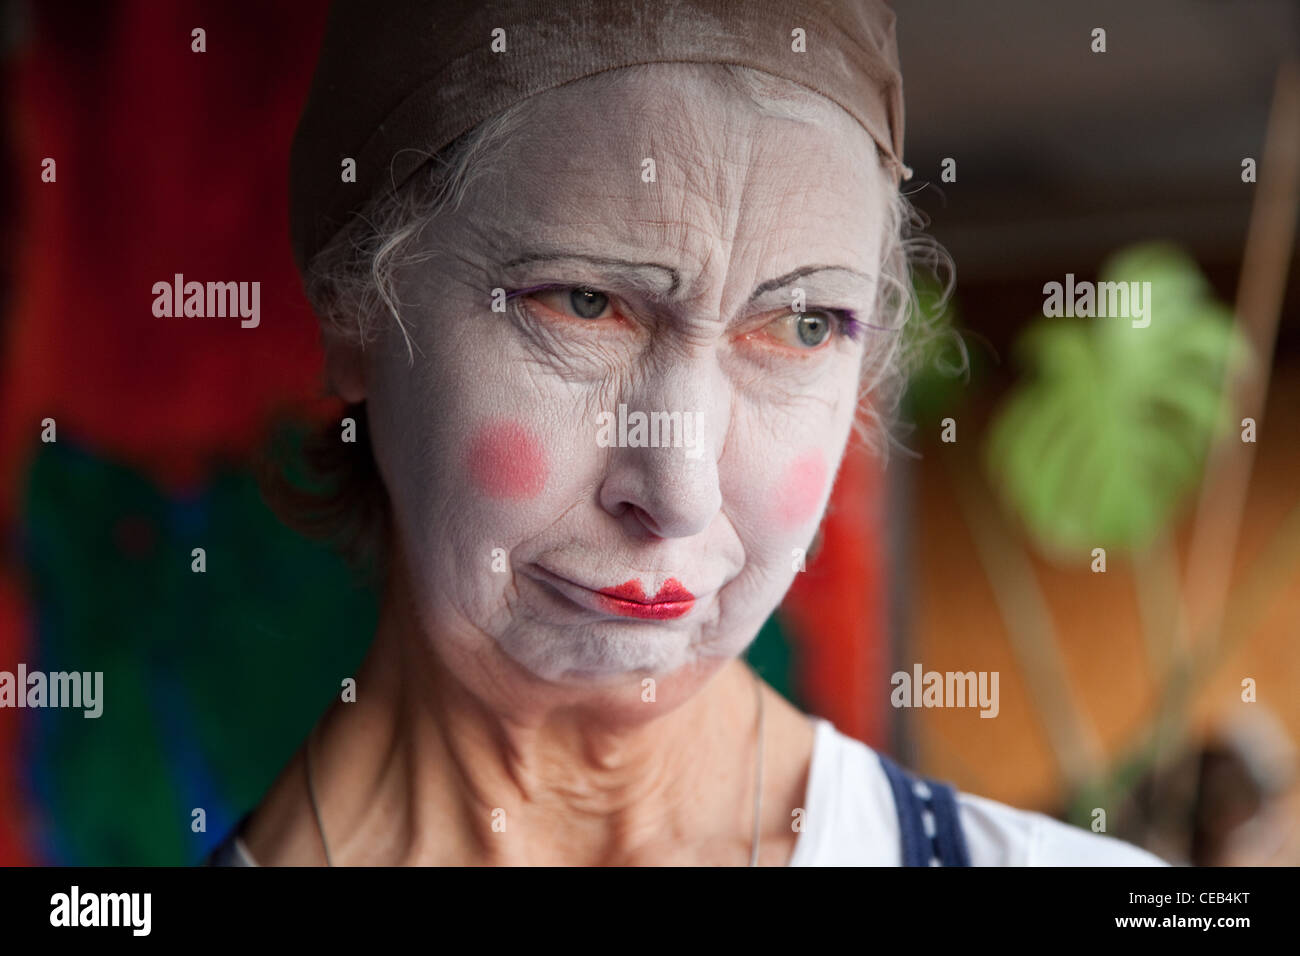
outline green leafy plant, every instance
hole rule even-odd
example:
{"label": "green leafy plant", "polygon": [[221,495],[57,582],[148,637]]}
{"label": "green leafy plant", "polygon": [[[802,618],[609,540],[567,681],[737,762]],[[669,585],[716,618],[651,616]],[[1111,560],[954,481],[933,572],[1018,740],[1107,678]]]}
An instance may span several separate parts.
{"label": "green leafy plant", "polygon": [[1017,354],[1030,376],[1012,392],[990,426],[983,458],[991,483],[1040,549],[1058,558],[1087,556],[1094,547],[1141,552],[1166,525],[1197,485],[1209,446],[1233,426],[1230,407],[1222,399],[1225,374],[1236,374],[1249,354],[1228,307],[1216,301],[1193,260],[1172,244],[1150,243],[1123,250],[1104,264],[1102,282],[1150,282],[1150,324],[1139,328],[1126,318],[1043,319],[1030,326],[1017,343]]}
{"label": "green leafy plant", "polygon": [[[1149,325],[1116,316],[1034,321],[1016,343],[1016,354],[1028,372],[995,414],[982,445],[982,461],[990,487],[1036,551],[1059,562],[1089,564],[1096,547],[1127,555],[1137,590],[1148,659],[1160,685],[1155,716],[1126,751],[1109,761],[1071,688],[1051,611],[1023,548],[964,475],[954,472],[954,484],[1016,652],[1065,778],[1069,818],[1086,826],[1093,806],[1118,806],[1143,779],[1160,779],[1169,763],[1194,745],[1183,738],[1193,692],[1228,645],[1249,631],[1300,555],[1300,506],[1281,524],[1276,538],[1233,589],[1222,618],[1188,622],[1174,541],[1174,525],[1195,493],[1206,494],[1211,450],[1248,476],[1249,458],[1234,433],[1245,406],[1234,382],[1267,380],[1267,361],[1257,359],[1231,309],[1217,301],[1192,259],[1174,245],[1156,242],[1122,249],[1102,266],[1100,282],[1150,283]],[[1177,837],[1162,844],[1176,855],[1190,854],[1185,815],[1172,805],[1162,826]],[[1231,641],[1217,641],[1220,630],[1230,631]]]}

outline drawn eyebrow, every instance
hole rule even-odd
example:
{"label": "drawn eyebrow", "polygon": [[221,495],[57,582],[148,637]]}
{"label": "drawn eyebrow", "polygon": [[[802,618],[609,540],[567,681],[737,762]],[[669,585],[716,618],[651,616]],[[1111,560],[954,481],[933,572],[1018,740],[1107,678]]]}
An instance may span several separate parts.
{"label": "drawn eyebrow", "polygon": [[818,272],[827,271],[837,271],[847,273],[870,283],[874,281],[873,277],[859,271],[840,266],[815,265],[800,268],[771,280],[762,283],[755,289],[750,298],[751,302],[768,292],[780,289],[799,279]]}
{"label": "drawn eyebrow", "polygon": [[[636,262],[614,257],[594,256],[580,253],[555,250],[528,253],[510,260],[503,267],[509,268],[535,261],[564,260],[576,260],[585,261],[603,268],[611,268],[617,271],[622,271],[633,284],[650,285],[653,292],[670,297],[675,296],[681,285],[680,273],[671,267],[656,263]],[[644,275],[645,271],[654,271],[662,273],[669,278],[669,286],[666,292],[654,287],[659,283],[646,283]]]}
{"label": "drawn eyebrow", "polygon": [[[623,272],[631,284],[649,285],[654,292],[669,298],[674,297],[681,287],[681,276],[677,269],[659,263],[637,262],[615,257],[595,256],[583,253],[560,250],[543,250],[522,254],[503,264],[506,269],[532,262],[559,260],[573,260],[584,261],[600,267]],[[786,287],[796,280],[819,272],[830,271],[843,272],[869,283],[874,282],[873,276],[842,266],[814,265],[800,268],[760,284],[749,297],[751,302],[768,292]],[[669,286],[665,292],[655,287],[658,283],[646,283],[644,273],[648,271],[661,273],[669,279]]]}

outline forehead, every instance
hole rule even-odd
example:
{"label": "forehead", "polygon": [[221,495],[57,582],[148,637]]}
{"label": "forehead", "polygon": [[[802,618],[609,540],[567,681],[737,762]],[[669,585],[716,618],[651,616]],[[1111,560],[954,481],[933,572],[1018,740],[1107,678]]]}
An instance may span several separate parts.
{"label": "forehead", "polygon": [[719,278],[722,267],[748,281],[756,272],[780,274],[817,262],[875,273],[888,184],[870,136],[839,106],[813,93],[798,97],[792,105],[778,103],[774,113],[761,107],[721,70],[684,64],[658,64],[608,73],[541,94],[515,133],[503,144],[487,180],[496,187],[473,191],[478,222],[498,224],[502,240],[527,238],[604,255],[632,255],[671,263],[703,283]]}

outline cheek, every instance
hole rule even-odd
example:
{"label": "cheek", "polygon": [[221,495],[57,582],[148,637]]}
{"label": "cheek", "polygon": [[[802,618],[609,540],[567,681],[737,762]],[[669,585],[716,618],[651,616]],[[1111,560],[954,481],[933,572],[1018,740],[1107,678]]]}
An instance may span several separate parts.
{"label": "cheek", "polygon": [[792,529],[804,525],[817,515],[827,480],[827,467],[823,453],[818,450],[810,450],[797,458],[787,466],[778,485],[773,489],[771,507],[775,520],[783,527]]}
{"label": "cheek", "polygon": [[492,498],[508,500],[529,500],[540,494],[546,485],[549,471],[546,450],[540,439],[526,427],[516,421],[502,420],[481,425],[470,435],[465,454],[465,469],[473,486],[482,493]]}

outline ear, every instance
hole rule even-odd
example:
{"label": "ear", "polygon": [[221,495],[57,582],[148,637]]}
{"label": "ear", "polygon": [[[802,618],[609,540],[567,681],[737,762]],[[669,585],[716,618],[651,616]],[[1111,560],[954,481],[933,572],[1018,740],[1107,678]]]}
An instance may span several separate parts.
{"label": "ear", "polygon": [[343,399],[348,405],[363,402],[367,395],[364,356],[360,346],[343,338],[335,331],[327,329],[323,332],[322,339],[325,355],[325,366],[326,384],[329,391]]}

